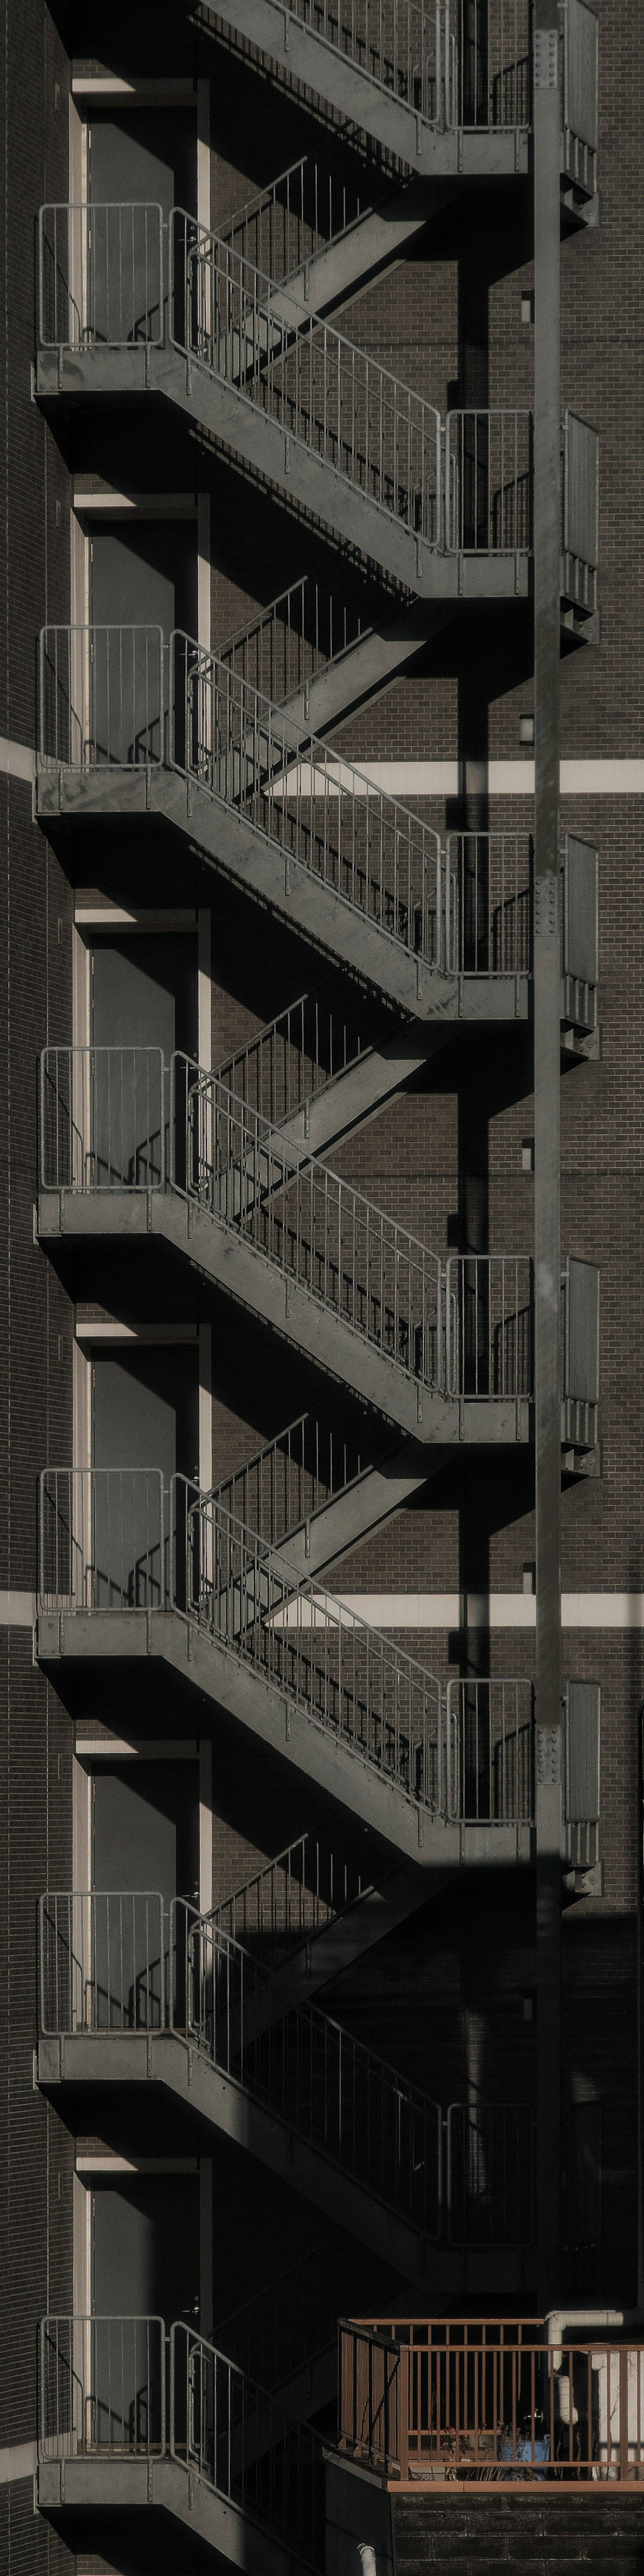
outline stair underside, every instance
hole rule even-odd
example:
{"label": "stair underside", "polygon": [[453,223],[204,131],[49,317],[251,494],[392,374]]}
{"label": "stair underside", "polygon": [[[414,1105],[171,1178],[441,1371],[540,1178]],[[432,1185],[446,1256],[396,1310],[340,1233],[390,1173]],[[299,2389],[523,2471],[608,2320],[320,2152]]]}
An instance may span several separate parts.
{"label": "stair underside", "polygon": [[149,764],[146,768],[108,766],[85,771],[62,768],[42,770],[36,780],[37,817],[49,826],[62,816],[82,824],[91,818],[108,824],[122,814],[138,821],[147,815],[170,826],[217,867],[290,924],[320,952],[343,965],[412,1017],[436,1025],[528,1019],[529,978],[525,975],[497,976],[448,974],[433,969],[400,942],[390,938],[375,923],[266,836],[240,810],[210,795],[197,781]]}
{"label": "stair underside", "polygon": [[[197,1693],[204,1722],[207,1703],[214,1719],[219,1709],[245,1730],[249,1741],[259,1742],[326,1797],[344,1820],[348,1812],[376,1834],[383,1851],[427,1871],[458,1867],[462,1860],[477,1866],[513,1866],[531,1858],[532,1830],[527,1824],[446,1823],[408,1794],[403,1783],[386,1772],[331,1725],[327,1726],[304,1704],[290,1698],[251,1663],[250,1657],[222,1644],[176,1611],[116,1610],[66,1611],[42,1610],[37,1626],[37,1655],[43,1667],[64,1678],[71,1697],[96,1688],[97,1667],[101,1666],[113,1689],[118,1663],[137,1668],[138,1706],[157,1734],[161,1677],[171,1671],[190,1694]],[[193,1708],[188,1719],[194,1732]]]}
{"label": "stair underside", "polygon": [[526,553],[442,553],[319,456],[267,412],[193,356],[148,345],[140,348],[40,351],[36,369],[36,392],[39,397],[61,396],[69,400],[161,396],[221,444],[230,449],[408,589],[432,601],[526,599],[532,588],[531,560]]}
{"label": "stair underside", "polygon": [[450,1397],[432,1389],[347,1322],[346,1318],[284,1272],[238,1230],[176,1192],[109,1192],[109,1208],[100,1194],[85,1197],[69,1192],[40,1193],[37,1228],[41,1242],[94,1246],[137,1241],[150,1247],[162,1242],[172,1256],[187,1262],[205,1279],[260,1318],[318,1368],[367,1404],[381,1419],[423,1445],[464,1443],[479,1446],[524,1442],[530,1437],[530,1405],[526,1399],[497,1396],[484,1399]]}
{"label": "stair underside", "polygon": [[172,2034],[113,2033],[40,2040],[38,2051],[38,2082],[59,2100],[63,2087],[101,2088],[100,2115],[109,2117],[105,2097],[114,2085],[155,2085],[181,2103],[203,2130],[214,2128],[275,2173],[404,2277],[432,2294],[451,2295],[468,2286],[491,2286],[500,2277],[503,2285],[530,2278],[531,2250],[514,2247],[474,2249],[435,2245],[421,2228],[375,2197],[361,2177],[354,2177],[307,2140],[279,2113],[253,2097],[228,2074],[222,2074],[207,2057]]}
{"label": "stair underside", "polygon": [[455,189],[449,184],[432,187],[430,182],[411,179],[405,189],[394,190],[329,242],[322,242],[299,267],[274,286],[266,309],[281,331],[283,314],[293,302],[305,314],[336,315],[382,275],[393,268],[415,242],[417,249],[430,223],[452,198]]}
{"label": "stair underside", "polygon": [[194,2537],[210,2546],[218,2559],[251,2576],[308,2576],[308,2563],[291,2541],[281,2543],[227,2497],[222,2496],[194,2473],[189,2476],[178,2458],[146,2459],[95,2458],[40,2459],[37,2474],[37,2503],[42,2512],[66,2516],[70,2511],[97,2516],[96,2547],[101,2544],[101,2517],[121,2507],[130,2514],[149,2506],[173,2515]]}

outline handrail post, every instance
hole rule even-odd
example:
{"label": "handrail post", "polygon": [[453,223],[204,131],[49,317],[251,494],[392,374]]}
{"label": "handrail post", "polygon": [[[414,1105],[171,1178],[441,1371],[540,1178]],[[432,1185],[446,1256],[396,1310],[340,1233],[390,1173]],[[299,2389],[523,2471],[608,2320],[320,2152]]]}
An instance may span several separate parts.
{"label": "handrail post", "polygon": [[[629,2405],[628,2374],[629,2354],[627,2346],[622,2345],[619,2350],[619,2478],[621,2483],[628,2480],[629,2470]],[[607,2372],[607,2380],[609,2376],[609,2362]]]}
{"label": "handrail post", "polygon": [[401,2482],[407,2482],[409,2478],[409,2426],[411,2373],[410,2368],[411,2355],[410,2346],[403,2344],[399,2349],[399,2461]]}

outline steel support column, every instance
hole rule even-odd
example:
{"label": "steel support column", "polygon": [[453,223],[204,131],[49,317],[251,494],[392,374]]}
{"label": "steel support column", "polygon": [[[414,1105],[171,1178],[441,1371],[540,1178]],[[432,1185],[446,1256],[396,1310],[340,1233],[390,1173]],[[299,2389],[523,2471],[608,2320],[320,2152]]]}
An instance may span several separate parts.
{"label": "steel support column", "polygon": [[535,679],[535,1253],[537,1884],[537,2296],[542,2313],[557,2302],[561,2288],[561,2095],[560,2044],[562,1740],[560,1686],[560,1467],[559,956],[560,402],[559,369],[560,229],[559,190],[559,22],[557,0],[534,0],[535,317],[534,482]]}

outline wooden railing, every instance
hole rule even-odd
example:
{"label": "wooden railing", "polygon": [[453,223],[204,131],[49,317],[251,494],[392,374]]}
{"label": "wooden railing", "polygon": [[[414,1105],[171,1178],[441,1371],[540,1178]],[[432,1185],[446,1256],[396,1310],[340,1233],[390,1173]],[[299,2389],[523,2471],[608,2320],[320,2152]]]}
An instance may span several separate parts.
{"label": "wooden railing", "polygon": [[392,2481],[500,2484],[566,2486],[574,2482],[644,2480],[644,2343],[608,2343],[600,2337],[583,2342],[550,2343],[545,2325],[537,2320],[407,2320],[353,2320],[340,2326],[340,2444],[346,2453]]}

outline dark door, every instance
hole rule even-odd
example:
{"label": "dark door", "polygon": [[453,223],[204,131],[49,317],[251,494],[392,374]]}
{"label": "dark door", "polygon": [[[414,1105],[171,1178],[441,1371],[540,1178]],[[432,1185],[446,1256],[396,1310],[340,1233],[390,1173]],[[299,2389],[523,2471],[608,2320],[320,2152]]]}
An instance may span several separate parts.
{"label": "dark door", "polygon": [[168,1599],[175,1537],[169,1523],[171,1477],[176,1473],[193,1479],[198,1458],[198,1347],[137,1346],[117,1354],[95,1354],[92,1385],[92,1461],[94,1470],[94,1597],[97,1607],[163,1607]]}
{"label": "dark door", "polygon": [[[93,2341],[93,2424],[95,2441],[144,2450],[161,2440],[162,2390],[166,2369],[165,2334],[176,2319],[198,2328],[199,2306],[199,2190],[198,2175],[125,2177],[118,2186],[95,2184],[92,2197]],[[150,2328],[147,2320],[159,2318],[162,2325]]]}
{"label": "dark door", "polygon": [[[198,1000],[197,941],[191,935],[139,935],[96,939],[91,958],[91,1037],[93,1046],[90,1114],[92,1175],[94,1187],[154,1187],[169,1170],[169,1082],[171,1059],[176,1049],[193,1058],[196,1053]],[[176,1176],[180,1183],[184,1178],[182,1161]]]}
{"label": "dark door", "polygon": [[197,622],[197,571],[196,526],[193,521],[137,520],[134,524],[94,527],[91,543],[91,729],[95,758],[129,766],[164,759],[169,749],[167,729],[167,665],[169,640],[175,626],[194,636]]}
{"label": "dark door", "polygon": [[[121,1767],[96,1770],[93,1783],[93,1975],[95,2020],[97,2028],[162,2028],[170,2001],[175,2008],[177,2000],[171,1908],[176,1897],[198,1906],[199,1850],[199,1782],[196,1762],[128,1762]],[[179,1909],[181,1992],[183,1998],[186,1918]]]}
{"label": "dark door", "polygon": [[196,210],[196,119],[193,111],[175,110],[136,111],[120,115],[93,116],[89,133],[88,317],[91,336],[112,347],[163,339],[164,303],[168,281],[168,228],[173,203],[193,214]]}

